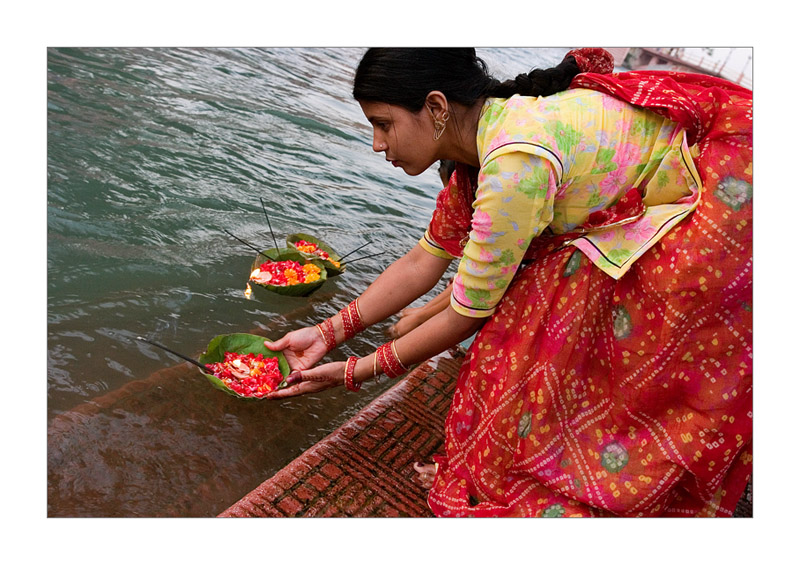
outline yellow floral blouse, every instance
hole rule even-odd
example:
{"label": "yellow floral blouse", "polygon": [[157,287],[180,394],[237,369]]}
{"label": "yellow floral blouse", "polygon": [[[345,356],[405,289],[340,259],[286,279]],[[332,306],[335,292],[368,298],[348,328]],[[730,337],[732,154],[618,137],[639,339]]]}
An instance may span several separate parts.
{"label": "yellow floral blouse", "polygon": [[[456,311],[468,317],[490,317],[516,272],[531,241],[546,229],[555,234],[579,231],[592,212],[607,209],[632,188],[638,188],[645,206],[644,213],[623,223],[589,231],[571,242],[602,270],[616,279],[624,275],[632,263],[697,206],[702,188],[682,129],[669,120],[599,92],[576,88],[549,97],[516,97],[486,100],[478,126],[477,147],[481,163],[470,234],[453,285],[451,304]],[[419,245],[439,257],[453,258],[437,244],[428,230]]]}

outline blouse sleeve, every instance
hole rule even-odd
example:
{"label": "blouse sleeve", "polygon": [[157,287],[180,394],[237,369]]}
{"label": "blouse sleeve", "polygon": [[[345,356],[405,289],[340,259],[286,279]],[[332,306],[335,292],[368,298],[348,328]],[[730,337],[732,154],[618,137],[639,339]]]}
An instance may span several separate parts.
{"label": "blouse sleeve", "polygon": [[517,270],[532,239],[540,234],[552,220],[554,198],[557,187],[557,174],[550,160],[525,152],[515,151],[502,154],[485,162],[480,171],[470,233],[453,285],[451,306],[462,315],[477,318],[491,316]]}
{"label": "blouse sleeve", "polygon": [[447,252],[443,245],[438,242],[433,235],[430,228],[428,228],[418,243],[424,250],[433,255],[441,258],[451,260],[455,258],[454,256]]}

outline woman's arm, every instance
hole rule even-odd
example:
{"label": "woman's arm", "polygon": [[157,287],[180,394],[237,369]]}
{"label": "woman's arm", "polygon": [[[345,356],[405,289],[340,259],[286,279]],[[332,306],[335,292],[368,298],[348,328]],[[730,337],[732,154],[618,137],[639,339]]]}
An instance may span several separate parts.
{"label": "woman's arm", "polygon": [[[451,303],[449,307],[394,343],[398,358],[406,367],[431,357],[458,343],[476,331],[487,317],[491,316],[517,270],[529,243],[552,219],[554,198],[557,188],[556,172],[552,163],[538,156],[513,150],[495,157],[485,164],[479,176],[470,236],[453,285]],[[418,246],[384,272],[365,292],[359,300],[362,321],[367,325],[375,323],[395,313],[432,287],[445,271],[450,260],[438,257]],[[314,362],[294,364],[287,353],[292,368],[302,370],[302,375],[291,375],[289,381],[299,383],[269,396],[278,397],[322,390],[343,383],[345,363],[339,362],[311,368],[323,356],[324,352],[318,356],[305,357]],[[372,376],[377,368],[374,354],[357,361],[353,375],[356,384]],[[334,316],[334,325],[337,344],[344,339],[344,331],[341,316]]]}
{"label": "woman's arm", "polygon": [[[445,272],[450,260],[437,257],[417,246],[402,258],[391,265],[359,298],[362,321],[369,326],[395,313],[432,288]],[[484,322],[485,318],[472,318],[458,314],[449,306],[442,311],[412,331],[395,341],[395,350],[400,361],[407,367],[426,360],[456,345],[474,333]],[[345,362],[335,362],[313,367],[302,351],[294,351],[291,340],[303,335],[317,340],[319,332],[312,328],[305,328],[291,333],[269,347],[276,350],[288,348],[287,357],[294,372],[289,376],[290,387],[269,394],[268,398],[281,398],[321,391],[331,387],[343,384]],[[355,363],[354,382],[360,383],[371,378],[376,368],[380,371],[374,352]],[[344,334],[340,316],[334,316],[334,323],[337,340],[342,339]],[[291,361],[298,354],[303,363],[296,364]]]}
{"label": "woman's arm", "polygon": [[[362,323],[366,325],[372,325],[396,313],[435,286],[448,267],[450,260],[437,257],[417,246],[387,268],[364,292],[359,298],[359,307]],[[283,351],[292,371],[303,371],[309,369],[321,360],[327,351],[326,344],[318,328],[312,326],[291,332],[274,342],[265,341],[265,346],[274,351]],[[345,332],[341,314],[331,317],[336,343],[340,345],[345,339]]]}
{"label": "woman's arm", "polygon": [[[432,289],[442,277],[450,264],[451,260],[434,256],[417,245],[401,258],[390,265],[359,297],[359,307],[363,324],[368,326],[379,322],[395,314],[412,302]],[[340,320],[334,320],[334,328],[344,336]]]}
{"label": "woman's arm", "polygon": [[[487,318],[467,317],[456,312],[449,304],[445,309],[405,335],[395,340],[397,355],[404,365],[409,366],[422,362],[457,345],[475,333],[483,324]],[[361,365],[368,365],[363,360],[356,366],[355,381],[359,381]],[[363,381],[371,376],[371,364],[363,374]],[[372,355],[368,357],[370,364]]]}
{"label": "woman's arm", "polygon": [[[404,336],[395,340],[395,350],[400,361],[407,367],[426,360],[456,345],[477,331],[487,318],[472,318],[459,314],[450,306]],[[344,384],[345,362],[332,362],[305,370],[294,372],[287,380],[289,387],[268,394],[265,398],[276,399],[317,392]],[[372,378],[376,367],[380,370],[375,358],[377,352],[357,360],[353,376],[354,383],[358,384]]]}
{"label": "woman's arm", "polygon": [[557,173],[552,163],[539,156],[520,151],[513,151],[496,156],[485,162],[478,176],[478,186],[473,206],[472,226],[453,285],[451,305],[464,316],[490,317],[511,283],[533,238],[538,236],[551,222],[554,211],[554,202],[558,187]]}

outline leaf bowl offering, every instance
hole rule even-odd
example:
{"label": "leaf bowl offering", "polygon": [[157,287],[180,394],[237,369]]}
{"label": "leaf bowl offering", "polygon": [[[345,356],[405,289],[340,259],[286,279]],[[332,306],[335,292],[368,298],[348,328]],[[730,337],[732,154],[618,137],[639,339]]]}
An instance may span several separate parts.
{"label": "leaf bowl offering", "polygon": [[248,283],[281,295],[303,297],[308,296],[321,287],[327,279],[327,271],[322,261],[310,259],[304,254],[292,248],[273,249],[263,251],[255,258]]}
{"label": "leaf bowl offering", "polygon": [[214,387],[240,399],[253,400],[261,400],[267,393],[286,387],[286,377],[291,370],[282,352],[273,352],[264,346],[265,337],[245,333],[221,334],[212,339],[205,352],[199,358],[199,362],[208,369],[203,374]]}
{"label": "leaf bowl offering", "polygon": [[347,267],[341,263],[341,256],[334,251],[330,246],[321,240],[308,234],[302,233],[296,233],[288,236],[286,240],[288,246],[295,249],[309,259],[318,260],[322,261],[327,271],[329,277],[337,276],[343,272]]}

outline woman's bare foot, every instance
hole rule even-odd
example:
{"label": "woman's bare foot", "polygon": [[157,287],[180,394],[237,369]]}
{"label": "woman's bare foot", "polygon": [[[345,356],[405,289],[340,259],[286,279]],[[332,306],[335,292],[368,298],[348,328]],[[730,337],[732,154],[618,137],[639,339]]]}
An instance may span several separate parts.
{"label": "woman's bare foot", "polygon": [[415,462],[413,465],[414,470],[418,473],[419,482],[425,489],[429,489],[433,486],[436,469],[435,464],[426,464]]}

